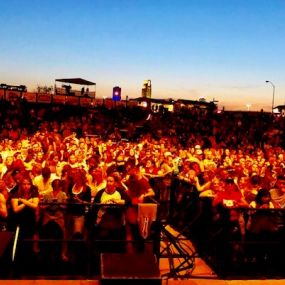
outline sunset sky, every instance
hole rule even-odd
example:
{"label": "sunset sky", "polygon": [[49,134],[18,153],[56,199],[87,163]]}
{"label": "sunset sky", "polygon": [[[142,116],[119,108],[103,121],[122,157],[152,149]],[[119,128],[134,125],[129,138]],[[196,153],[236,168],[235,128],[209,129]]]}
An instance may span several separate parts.
{"label": "sunset sky", "polygon": [[0,82],[13,85],[23,84],[27,86],[29,91],[35,90],[38,85],[53,85],[56,78],[80,77],[97,83],[97,97],[111,96],[112,88],[117,85],[122,88],[123,100],[126,95],[130,98],[140,97],[143,80],[152,80],[153,98],[177,98],[196,100],[202,97],[209,101],[214,98],[219,101],[217,106],[232,110],[247,110],[246,104],[251,104],[250,110],[271,110],[273,87],[264,81],[269,80],[275,85],[275,105],[285,104],[285,0],[45,0],[9,0],[0,2]]}

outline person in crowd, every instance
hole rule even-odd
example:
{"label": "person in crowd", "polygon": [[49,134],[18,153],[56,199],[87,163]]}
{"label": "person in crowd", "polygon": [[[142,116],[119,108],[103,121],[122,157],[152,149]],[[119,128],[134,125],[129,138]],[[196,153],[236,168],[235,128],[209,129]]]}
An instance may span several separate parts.
{"label": "person in crowd", "polygon": [[[116,180],[117,180],[117,176],[113,174],[109,174],[107,178],[107,182],[105,188],[98,191],[94,199],[94,203],[103,204],[123,204],[128,203],[130,202],[130,198],[125,191],[118,187]],[[99,207],[99,208],[96,219],[96,224],[100,224],[103,223],[102,219],[106,212],[111,212],[107,210],[109,209]],[[114,220],[118,218],[114,214]],[[113,210],[112,208],[111,211]]]}
{"label": "person in crowd", "polygon": [[255,198],[255,200],[251,202],[249,206],[252,208],[259,209],[273,209],[274,207],[274,205],[272,201],[270,193],[268,189],[263,188],[259,190]]}
{"label": "person in crowd", "polygon": [[[127,207],[126,212],[126,237],[129,242],[135,240],[139,241],[139,247],[141,247],[141,236],[139,232],[138,221],[138,204],[142,203],[147,202],[147,199],[155,197],[155,193],[149,183],[149,182],[142,174],[139,167],[134,167],[136,168],[132,169],[127,180],[126,180],[125,184],[128,190],[126,192],[131,198],[132,206]],[[133,247],[131,243],[128,243],[128,251],[134,251]]]}
{"label": "person in crowd", "polygon": [[126,159],[126,170],[128,170],[134,168],[136,165],[137,167],[138,161],[136,151],[134,148],[130,148],[126,153],[125,155]]}
{"label": "person in crowd", "polygon": [[[276,240],[277,234],[280,230],[278,227],[278,221],[280,217],[278,216],[278,212],[273,212],[268,210],[275,208],[268,189],[263,188],[258,191],[255,200],[250,203],[250,208],[252,208],[249,213],[248,221],[246,225],[247,231],[247,240],[251,242],[268,242]],[[258,244],[252,243],[252,245],[247,248],[249,258],[256,260],[256,262],[261,263],[271,255],[270,250],[269,252],[267,246],[260,247]]]}
{"label": "person in crowd", "polygon": [[6,202],[8,213],[7,224],[9,232],[10,231],[15,231],[16,227],[14,216],[15,214],[12,208],[11,201],[14,196],[18,193],[20,181],[22,180],[23,176],[26,172],[19,169],[15,169],[10,172],[7,173],[3,179],[5,183],[7,191]]}
{"label": "person in crowd", "polygon": [[114,171],[112,174],[112,175],[115,179],[116,185],[118,189],[122,192],[126,192],[128,189],[124,181],[125,181],[124,173],[120,173],[119,171]]}
{"label": "person in crowd", "polygon": [[54,180],[58,178],[53,172],[52,174],[50,168],[46,166],[47,167],[42,168],[41,173],[42,174],[37,176],[33,178],[33,183],[38,189],[39,195],[42,196],[53,191],[52,189],[52,185],[51,185],[53,181]]}
{"label": "person in crowd", "polygon": [[[65,215],[67,196],[63,189],[63,182],[59,179],[54,179],[51,184],[52,188],[52,192],[48,192],[42,195],[42,203],[41,208],[42,212],[42,216],[40,232],[40,238],[48,238],[52,239],[54,238],[63,239],[67,239],[67,233],[65,219]],[[68,261],[67,248],[67,244],[64,242],[61,246],[61,257],[63,261]]]}
{"label": "person in crowd", "polygon": [[76,154],[75,156],[75,152],[74,154],[73,152],[69,154],[68,161],[68,165],[69,165],[73,168],[78,168],[78,164]]}
{"label": "person in crowd", "polygon": [[74,238],[84,238],[86,233],[85,230],[85,225],[86,207],[91,201],[91,188],[87,184],[86,174],[84,170],[72,169],[71,177],[73,182],[69,185],[68,194],[69,202],[72,203],[69,207],[70,218],[70,224],[71,236]]}
{"label": "person in crowd", "polygon": [[146,176],[150,178],[153,177],[161,176],[163,175],[159,175],[159,168],[155,166],[155,162],[151,159],[147,159],[144,166],[143,167],[142,171],[144,176]]}
{"label": "person in crowd", "polygon": [[93,198],[96,196],[97,192],[105,188],[106,186],[106,179],[104,174],[104,170],[100,167],[93,167],[89,169],[89,173],[87,175],[87,183],[88,185],[91,189],[91,194]]}
{"label": "person in crowd", "polygon": [[275,184],[275,187],[269,191],[274,204],[276,208],[284,208],[285,206],[285,175],[279,175]]}
{"label": "person in crowd", "polygon": [[35,163],[41,166],[42,168],[44,165],[45,160],[44,153],[41,151],[40,151],[36,153],[34,157],[34,163]]}
{"label": "person in crowd", "polygon": [[13,197],[11,201],[12,208],[15,215],[14,216],[16,224],[20,227],[20,233],[22,237],[27,238],[33,238],[36,232],[37,216],[39,201],[39,196],[37,188],[33,185],[31,180],[29,176],[25,174],[22,178],[19,184],[19,188],[17,192]]}
{"label": "person in crowd", "polygon": [[77,164],[77,168],[83,169],[83,170],[87,171],[88,169],[86,161],[86,157],[84,153],[85,152],[81,150],[77,152],[76,156]]}
{"label": "person in crowd", "polygon": [[[273,215],[269,212],[257,211],[250,211],[247,226],[248,232],[258,234],[264,231],[266,231],[273,232],[277,230]],[[250,208],[257,209],[273,209],[274,207],[269,190],[264,188],[263,188],[258,191],[258,192],[255,198],[256,199],[249,204]]]}
{"label": "person in crowd", "polygon": [[219,184],[212,189],[215,189],[214,197],[212,201],[212,206],[217,209],[216,214],[217,214],[216,218],[224,220],[225,216],[229,222],[229,226],[237,230],[240,237],[244,239],[245,233],[245,220],[242,212],[237,208],[247,208],[248,204],[238,187],[234,181],[232,177],[228,177],[224,180],[219,180]]}
{"label": "person in crowd", "polygon": [[13,166],[14,158],[12,155],[8,155],[10,156],[7,156],[4,162],[4,166],[2,167],[2,171],[1,175],[2,179],[8,172],[13,170]]}
{"label": "person in crowd", "polygon": [[[42,149],[41,145],[39,141],[35,140],[33,144],[32,145],[31,151],[33,154],[33,155],[35,159],[37,155],[39,152],[42,152]],[[37,132],[36,135],[37,137]]]}
{"label": "person in crowd", "polygon": [[63,190],[68,196],[69,190],[72,186],[73,182],[72,175],[72,169],[70,165],[66,164],[67,165],[64,165],[61,172],[61,175],[60,179],[62,180],[63,186]]}
{"label": "person in crowd", "polygon": [[254,173],[252,174],[254,175],[249,175],[249,182],[247,190],[244,194],[246,198],[246,199],[249,203],[255,200],[255,198],[258,192],[262,187],[262,178],[258,175]]}
{"label": "person in crowd", "polygon": [[[110,239],[114,240],[118,240],[125,241],[125,233],[124,224],[125,226],[124,208],[117,206],[111,206],[114,205],[118,205],[129,204],[131,200],[127,193],[123,190],[118,187],[116,181],[116,177],[112,174],[107,175],[107,183],[105,188],[97,192],[96,196],[95,196],[91,213],[93,222],[91,236],[92,239],[106,240]],[[112,250],[117,251],[121,245],[117,244],[110,244],[102,244],[100,248],[104,251],[108,250]]]}
{"label": "person in crowd", "polygon": [[24,165],[26,170],[28,171],[32,170],[33,166],[35,165],[34,154],[32,150],[33,149],[28,149],[27,152],[27,154],[24,160]]}
{"label": "person in crowd", "polygon": [[54,174],[58,177],[62,176],[61,175],[61,163],[60,158],[61,156],[59,152],[52,152],[45,161],[44,166],[45,167],[49,167],[50,170],[52,174]]}
{"label": "person in crowd", "polygon": [[[285,205],[285,176],[284,174],[282,175],[278,175],[274,188],[270,189],[269,193],[270,191],[271,200],[274,206],[274,208],[280,209],[284,209]],[[278,230],[280,234],[280,236],[284,236],[285,234],[285,223],[284,225],[285,212],[282,210],[276,213],[275,217]]]}
{"label": "person in crowd", "polygon": [[242,194],[238,187],[234,182],[233,178],[229,177],[228,176],[222,186],[218,188],[214,195],[213,204],[214,207],[219,205],[219,204],[223,205],[227,207],[248,207],[248,204]]}
{"label": "person in crowd", "polygon": [[128,189],[127,193],[132,199],[132,203],[134,204],[143,203],[146,198],[155,196],[155,192],[154,191],[150,185],[148,180],[144,177],[143,176],[139,167],[134,167],[131,171],[127,180],[126,183],[125,183]]}
{"label": "person in crowd", "polygon": [[0,179],[0,193],[2,193],[2,194],[6,201],[8,199],[9,195],[8,189],[6,183],[4,179]]}
{"label": "person in crowd", "polygon": [[167,151],[167,152],[164,153],[164,157],[159,169],[158,174],[165,176],[165,175],[172,174],[174,169],[173,168],[173,158],[171,153]]}
{"label": "person in crowd", "polygon": [[0,231],[5,231],[7,228],[7,222],[8,212],[6,204],[7,196],[7,190],[6,185],[4,180],[0,179]]}

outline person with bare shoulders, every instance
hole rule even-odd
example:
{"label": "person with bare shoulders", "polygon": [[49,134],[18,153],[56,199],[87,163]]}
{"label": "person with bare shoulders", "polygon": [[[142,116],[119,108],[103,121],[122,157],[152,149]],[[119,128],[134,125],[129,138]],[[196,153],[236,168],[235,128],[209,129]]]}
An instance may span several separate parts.
{"label": "person with bare shoulders", "polygon": [[6,203],[5,190],[7,193],[6,186],[5,182],[1,179],[0,182],[0,231],[5,231],[7,228],[7,219],[8,213]]}

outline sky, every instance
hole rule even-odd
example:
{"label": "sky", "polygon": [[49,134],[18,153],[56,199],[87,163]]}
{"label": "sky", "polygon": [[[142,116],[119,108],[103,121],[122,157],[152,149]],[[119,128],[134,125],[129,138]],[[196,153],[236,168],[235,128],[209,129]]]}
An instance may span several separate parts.
{"label": "sky", "polygon": [[274,106],[285,104],[285,0],[57,0],[1,0],[0,5],[0,83],[15,85],[26,85],[29,91],[35,91],[37,86],[53,86],[56,78],[66,78],[79,77],[95,82],[97,98],[111,97],[113,86],[122,87],[122,97],[136,98],[140,96],[144,80],[152,80],[152,98],[167,98],[197,100],[204,97],[208,102],[215,99],[219,107],[228,110],[271,110],[274,86]]}

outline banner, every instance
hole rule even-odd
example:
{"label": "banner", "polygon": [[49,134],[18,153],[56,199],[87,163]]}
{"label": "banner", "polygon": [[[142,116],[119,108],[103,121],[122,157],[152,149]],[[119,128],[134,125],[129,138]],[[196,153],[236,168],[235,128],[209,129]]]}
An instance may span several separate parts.
{"label": "banner", "polygon": [[100,99],[96,99],[95,102],[96,106],[102,106],[104,101],[103,99],[99,98]]}
{"label": "banner", "polygon": [[19,91],[15,91],[7,90],[6,93],[6,100],[11,101],[12,101],[20,97],[20,93]]}
{"label": "banner", "polygon": [[65,99],[66,104],[72,105],[76,106],[79,105],[79,98],[75,96],[66,96],[66,101]]}
{"label": "banner", "polygon": [[93,99],[91,98],[84,97],[80,97],[80,106],[85,107],[89,107],[93,106]]}
{"label": "banner", "polygon": [[108,98],[106,98],[105,100],[104,98],[104,103],[105,107],[109,109],[113,108],[114,104],[115,105],[112,99]]}
{"label": "banner", "polygon": [[24,94],[24,98],[29,102],[33,102],[33,103],[37,102],[37,94],[33,92],[27,92]]}
{"label": "banner", "polygon": [[56,88],[55,93],[58,95],[66,95],[66,89],[64,88]]}
{"label": "banner", "polygon": [[47,94],[39,93],[37,99],[38,103],[51,103],[51,94]]}
{"label": "banner", "polygon": [[63,95],[54,95],[53,98],[53,103],[61,104],[65,104],[65,97],[67,96]]}
{"label": "banner", "polygon": [[4,97],[5,91],[2,89],[0,89],[0,99],[4,99]]}
{"label": "banner", "polygon": [[96,92],[95,91],[91,91],[87,93],[88,96],[95,99],[96,95]]}

